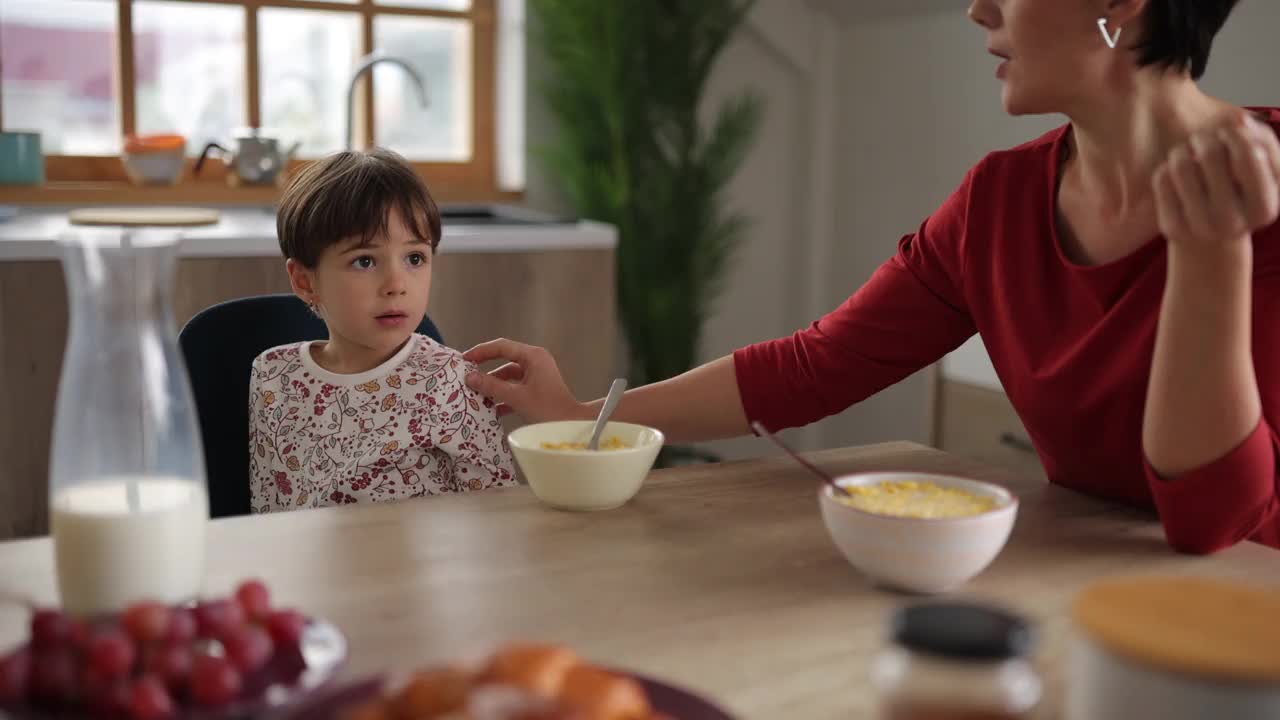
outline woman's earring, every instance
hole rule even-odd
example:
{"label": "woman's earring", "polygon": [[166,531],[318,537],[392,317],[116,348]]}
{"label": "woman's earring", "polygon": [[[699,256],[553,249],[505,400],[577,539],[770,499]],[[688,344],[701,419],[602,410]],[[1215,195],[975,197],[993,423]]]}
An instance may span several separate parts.
{"label": "woman's earring", "polygon": [[1104,17],[1097,19],[1097,25],[1110,49],[1115,49],[1117,45],[1122,29],[1121,27],[1117,27],[1113,35],[1109,33],[1107,29],[1108,19]]}

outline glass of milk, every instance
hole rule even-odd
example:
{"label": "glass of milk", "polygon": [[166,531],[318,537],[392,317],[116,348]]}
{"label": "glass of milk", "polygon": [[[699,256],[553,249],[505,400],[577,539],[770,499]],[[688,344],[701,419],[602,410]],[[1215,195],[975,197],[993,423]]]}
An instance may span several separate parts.
{"label": "glass of milk", "polygon": [[71,320],[59,383],[50,462],[50,514],[59,590],[65,610],[81,616],[116,611],[142,599],[174,603],[197,597],[203,582],[208,503],[203,454],[186,368],[177,346],[170,300],[179,238],[174,229],[74,228],[59,239]]}

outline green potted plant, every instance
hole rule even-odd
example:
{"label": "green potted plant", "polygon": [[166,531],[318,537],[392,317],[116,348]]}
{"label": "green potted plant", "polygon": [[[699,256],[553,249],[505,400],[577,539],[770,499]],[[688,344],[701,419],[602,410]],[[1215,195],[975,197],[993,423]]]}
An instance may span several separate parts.
{"label": "green potted plant", "polygon": [[[578,215],[616,225],[620,237],[617,252],[617,305],[628,348],[629,378],[632,386],[664,380],[691,368],[696,363],[704,324],[711,315],[747,221],[724,207],[723,192],[752,145],[764,111],[761,98],[746,91],[722,103],[705,123],[704,94],[714,63],[753,5],[755,0],[531,0],[538,40],[549,64],[549,77],[541,89],[558,128],[555,137],[539,154],[550,176],[559,183]],[[659,462],[699,456],[689,449],[671,448]]]}

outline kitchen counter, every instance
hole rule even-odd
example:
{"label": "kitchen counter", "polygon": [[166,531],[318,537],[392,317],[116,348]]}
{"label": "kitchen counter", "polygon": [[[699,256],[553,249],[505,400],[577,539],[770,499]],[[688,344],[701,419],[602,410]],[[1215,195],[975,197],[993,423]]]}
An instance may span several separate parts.
{"label": "kitchen counter", "polygon": [[[440,253],[502,252],[537,252],[557,250],[613,249],[616,244],[616,230],[610,225],[589,221],[564,221],[520,208],[500,206],[468,207],[445,207]],[[279,258],[274,209],[267,207],[221,207],[222,218],[216,225],[182,229],[181,256],[189,258],[256,257]],[[0,261],[58,260],[57,238],[71,228],[67,219],[68,207],[22,207],[9,220],[0,219]]]}
{"label": "kitchen counter", "polygon": [[[618,336],[614,279],[616,231],[612,226],[589,222],[566,222],[511,207],[446,207],[440,257],[435,264],[428,312],[449,345],[460,350],[496,337],[508,337],[548,348],[555,356],[570,388],[582,398],[601,395],[617,372],[614,354]],[[54,402],[66,338],[69,311],[56,238],[69,227],[65,208],[25,208],[9,220],[0,220],[0,470],[0,539],[42,534],[47,531],[47,477]],[[274,212],[266,207],[225,208],[218,225],[185,229],[173,285],[172,307],[176,330],[200,310],[229,299],[291,291],[276,238]]]}

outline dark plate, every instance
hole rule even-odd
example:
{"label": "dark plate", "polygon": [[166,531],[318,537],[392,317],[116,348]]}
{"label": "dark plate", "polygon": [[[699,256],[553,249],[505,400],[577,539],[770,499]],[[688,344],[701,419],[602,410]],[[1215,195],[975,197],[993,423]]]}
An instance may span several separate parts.
{"label": "dark plate", "polygon": [[[633,678],[641,684],[655,711],[675,720],[734,720],[733,716],[710,701],[688,690],[645,676],[610,668],[613,673]],[[281,716],[288,720],[334,720],[353,705],[368,701],[381,694],[384,683],[382,678],[372,678],[345,685],[335,685],[312,695],[297,705],[291,707]]]}
{"label": "dark plate", "polygon": [[706,699],[688,690],[645,676],[623,672],[642,684],[655,710],[678,720],[734,720],[733,716]]}

